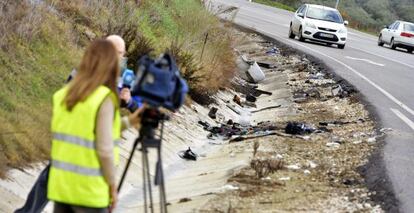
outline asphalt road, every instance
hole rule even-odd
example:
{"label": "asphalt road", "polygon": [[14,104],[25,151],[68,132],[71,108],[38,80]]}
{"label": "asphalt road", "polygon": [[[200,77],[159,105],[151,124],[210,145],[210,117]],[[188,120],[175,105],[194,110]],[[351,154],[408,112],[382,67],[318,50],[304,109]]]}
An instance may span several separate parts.
{"label": "asphalt road", "polygon": [[414,212],[414,174],[414,54],[410,54],[402,50],[392,50],[387,47],[377,47],[377,37],[349,29],[347,43],[345,49],[341,50],[333,46],[329,46],[289,39],[288,34],[289,25],[293,15],[291,12],[241,0],[213,0],[213,2],[228,6],[235,6],[239,9],[234,19],[235,23],[266,35],[320,59],[337,74],[351,83],[364,95],[369,104],[373,106],[378,114],[382,126],[394,129],[385,138],[385,145],[383,149],[383,157],[387,174],[392,184],[392,188],[399,203],[400,210],[404,212]]}

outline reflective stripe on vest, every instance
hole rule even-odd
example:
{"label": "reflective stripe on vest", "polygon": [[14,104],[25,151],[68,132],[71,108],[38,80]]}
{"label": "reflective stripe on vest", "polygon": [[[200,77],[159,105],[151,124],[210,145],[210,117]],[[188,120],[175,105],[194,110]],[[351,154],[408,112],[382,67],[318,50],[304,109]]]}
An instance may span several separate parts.
{"label": "reflective stripe on vest", "polygon": [[102,176],[102,173],[100,169],[90,168],[84,167],[69,163],[61,161],[56,160],[52,160],[51,163],[51,165],[55,168],[71,172],[76,173],[81,175],[90,176]]}
{"label": "reflective stripe on vest", "polygon": [[[95,149],[95,142],[85,139],[76,136],[60,133],[53,133],[53,139],[76,145],[82,146],[86,148],[93,149]],[[115,140],[114,142],[114,146],[119,147],[120,141],[122,140]]]}
{"label": "reflective stripe on vest", "polygon": [[109,187],[103,176],[96,148],[96,121],[100,106],[107,97],[110,97],[116,107],[112,132],[114,144],[114,160],[116,165],[119,160],[119,151],[118,146],[120,141],[121,125],[118,103],[116,95],[112,93],[110,89],[104,86],[100,86],[94,91],[84,100],[77,103],[70,112],[63,102],[69,88],[66,86],[54,94],[53,99],[53,112],[51,130],[53,134],[53,138],[51,152],[51,166],[48,181],[48,198],[51,200],[73,205],[98,208],[104,208],[108,207],[110,201],[109,192]]}

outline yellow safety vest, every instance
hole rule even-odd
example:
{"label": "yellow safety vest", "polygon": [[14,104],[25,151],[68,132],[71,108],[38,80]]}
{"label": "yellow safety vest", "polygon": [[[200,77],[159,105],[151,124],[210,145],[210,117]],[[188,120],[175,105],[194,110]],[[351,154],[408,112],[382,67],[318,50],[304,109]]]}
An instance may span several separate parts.
{"label": "yellow safety vest", "polygon": [[115,105],[115,114],[113,128],[112,132],[115,145],[114,152],[115,164],[119,163],[119,151],[118,147],[120,139],[121,129],[121,122],[118,104],[116,97],[111,90],[104,86],[100,86],[83,101],[78,103],[73,107],[72,111],[68,111],[63,101],[67,93],[68,87],[66,86],[55,93],[53,97],[53,114],[51,126],[53,137],[51,152],[51,166],[48,181],[48,199],[68,204],[90,207],[101,208],[108,207],[110,202],[109,187],[103,176],[96,149],[96,136],[95,132],[96,126],[97,114],[101,105],[106,97],[111,97]]}

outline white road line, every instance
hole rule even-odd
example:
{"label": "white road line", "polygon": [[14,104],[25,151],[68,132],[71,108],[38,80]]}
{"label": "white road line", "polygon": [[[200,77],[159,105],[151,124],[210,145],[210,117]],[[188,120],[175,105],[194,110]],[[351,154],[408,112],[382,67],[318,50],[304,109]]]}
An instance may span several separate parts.
{"label": "white road line", "polygon": [[260,30],[256,29],[256,31],[279,38],[293,44],[300,46],[309,50],[313,52],[315,52],[340,64],[347,68],[366,81],[382,93],[388,98],[392,101],[411,114],[414,115],[414,110],[413,110],[409,107],[400,101],[384,89],[366,77],[350,66],[339,60],[335,58],[321,52],[313,49],[302,44],[298,43],[286,38],[270,33]]}
{"label": "white road line", "polygon": [[398,117],[407,124],[410,128],[414,130],[414,122],[412,121],[403,114],[398,110],[393,108],[390,108],[391,111]]}
{"label": "white road line", "polygon": [[357,58],[352,57],[348,56],[344,57],[352,60],[354,60],[363,61],[371,64],[384,67],[386,65],[378,63],[377,63],[367,59]]}
{"label": "white road line", "polygon": [[392,61],[396,63],[398,63],[402,65],[407,66],[414,69],[414,65],[411,65],[397,60],[377,54],[371,52],[358,48],[350,46],[347,47],[352,48],[366,53],[379,57],[383,58],[387,60]]}

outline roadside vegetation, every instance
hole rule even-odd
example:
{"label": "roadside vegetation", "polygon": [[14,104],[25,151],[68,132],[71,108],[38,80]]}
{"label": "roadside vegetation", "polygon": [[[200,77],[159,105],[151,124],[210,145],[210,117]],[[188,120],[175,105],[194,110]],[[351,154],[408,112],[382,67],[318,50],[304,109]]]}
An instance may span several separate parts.
{"label": "roadside vegetation", "polygon": [[182,72],[189,82],[191,90],[190,95],[193,100],[203,104],[207,103],[209,95],[213,94],[220,88],[227,85],[234,72],[234,56],[232,50],[231,35],[217,18],[206,11],[201,2],[196,0],[142,1],[112,0],[95,1],[91,0],[66,0],[22,1],[5,0],[0,2],[0,92],[0,177],[4,177],[8,168],[21,168],[29,163],[47,159],[50,143],[49,125],[51,113],[51,96],[64,82],[71,70],[77,66],[84,48],[91,40],[104,37],[110,34],[118,34],[124,37],[126,41],[130,68],[135,68],[137,59],[144,54],[149,53],[154,56],[168,50],[175,55]]}
{"label": "roadside vegetation", "polygon": [[[371,33],[378,33],[385,25],[389,25],[396,20],[400,20],[414,22],[414,0],[340,0],[339,9],[344,19],[349,21],[351,27],[363,31]],[[252,0],[255,2],[291,11],[295,11],[302,3],[314,3],[329,6],[334,8],[337,0]]]}

